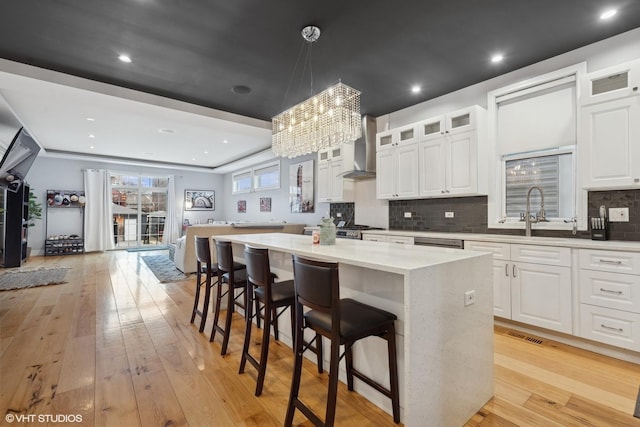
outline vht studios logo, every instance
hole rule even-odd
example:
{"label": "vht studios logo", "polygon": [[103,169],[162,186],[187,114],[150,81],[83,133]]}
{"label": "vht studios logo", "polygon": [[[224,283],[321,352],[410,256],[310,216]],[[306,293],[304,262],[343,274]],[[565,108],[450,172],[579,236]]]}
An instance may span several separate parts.
{"label": "vht studios logo", "polygon": [[10,413],[5,415],[5,421],[9,423],[18,422],[18,423],[27,422],[31,423],[35,422],[44,423],[81,423],[83,420],[81,414],[72,414],[68,415],[64,414],[16,414]]}

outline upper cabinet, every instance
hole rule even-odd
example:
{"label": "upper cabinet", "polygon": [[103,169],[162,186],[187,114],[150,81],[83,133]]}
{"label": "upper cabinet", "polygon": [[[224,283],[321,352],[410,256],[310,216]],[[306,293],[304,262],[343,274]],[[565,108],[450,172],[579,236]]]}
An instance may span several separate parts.
{"label": "upper cabinet", "polygon": [[339,147],[323,150],[318,152],[318,202],[354,202],[354,184],[352,180],[343,179],[343,173],[353,169],[354,161],[354,144],[344,144]]}
{"label": "upper cabinet", "polygon": [[376,190],[378,199],[391,199],[414,198],[418,196],[419,169],[418,154],[418,142],[408,144],[403,144],[398,146],[394,146],[377,151],[376,156],[377,167],[376,180]]}
{"label": "upper cabinet", "polygon": [[479,145],[484,146],[485,132],[486,111],[480,107],[474,106],[418,123],[419,141],[419,160],[420,180],[419,193],[421,197],[439,197],[473,195],[486,193],[486,174],[479,174],[478,169],[484,167],[487,162],[480,162],[479,155],[484,155],[486,150],[479,151]]}
{"label": "upper cabinet", "polygon": [[640,188],[640,110],[640,60],[586,74],[582,80],[581,103],[581,122],[582,130],[579,144],[580,164],[583,170],[583,188],[590,189],[625,188]]}
{"label": "upper cabinet", "polygon": [[411,125],[400,127],[376,134],[376,144],[377,150],[385,149],[407,144],[418,142],[418,130],[415,124],[411,124]]}

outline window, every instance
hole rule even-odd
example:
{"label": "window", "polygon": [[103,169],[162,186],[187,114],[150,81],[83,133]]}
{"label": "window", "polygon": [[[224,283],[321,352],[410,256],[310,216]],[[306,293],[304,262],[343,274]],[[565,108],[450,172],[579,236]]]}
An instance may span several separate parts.
{"label": "window", "polygon": [[[529,190],[532,186],[537,186],[542,189],[547,221],[557,221],[567,219],[574,216],[573,208],[575,200],[573,190],[575,186],[574,171],[574,151],[572,146],[557,153],[553,153],[549,150],[536,153],[528,153],[524,156],[510,156],[504,158],[505,205],[504,210],[508,219],[519,220],[526,210],[526,201]],[[542,202],[540,192],[533,189],[530,198],[530,210],[532,214],[539,211]]]}
{"label": "window", "polygon": [[[490,92],[488,97],[489,121],[492,125],[493,143],[490,149],[496,166],[490,169],[491,190],[488,201],[489,227],[522,228],[520,220],[526,209],[527,193],[534,184],[542,189],[547,223],[538,224],[536,228],[559,229],[570,229],[573,225],[566,222],[579,217],[581,228],[587,225],[583,217],[586,213],[586,193],[578,187],[577,149],[579,150],[577,134],[577,83],[587,67],[582,63]],[[541,198],[539,191],[531,190],[530,213],[535,215],[540,209]]]}
{"label": "window", "polygon": [[242,171],[232,174],[232,193],[235,194],[263,190],[280,188],[280,162],[277,161],[247,170]]}

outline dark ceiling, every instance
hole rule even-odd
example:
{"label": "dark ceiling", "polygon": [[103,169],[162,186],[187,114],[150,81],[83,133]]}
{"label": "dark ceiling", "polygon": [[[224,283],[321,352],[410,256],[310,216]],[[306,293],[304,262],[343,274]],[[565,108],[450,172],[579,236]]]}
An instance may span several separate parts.
{"label": "dark ceiling", "polygon": [[[46,0],[3,0],[0,9],[0,57],[7,59],[260,119],[268,120],[286,108],[340,80],[362,92],[362,113],[376,116],[395,111],[640,26],[640,0],[460,0],[367,1],[249,0]],[[320,26],[322,34],[312,51],[313,86],[309,73],[293,72],[304,41],[299,30],[308,23]],[[608,6],[618,7],[618,14],[610,21],[601,21],[598,16]],[[490,55],[503,52],[505,59],[501,64],[491,64]],[[238,84],[252,89],[249,94],[236,94],[231,89]],[[128,65],[117,60],[120,53],[128,53],[134,61]],[[409,92],[414,83],[424,88],[418,96]]]}

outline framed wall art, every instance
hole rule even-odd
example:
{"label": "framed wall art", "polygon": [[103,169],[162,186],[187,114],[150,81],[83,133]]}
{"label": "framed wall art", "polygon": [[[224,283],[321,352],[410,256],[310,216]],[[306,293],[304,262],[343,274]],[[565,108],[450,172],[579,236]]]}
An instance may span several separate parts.
{"label": "framed wall art", "polygon": [[271,212],[271,203],[272,199],[268,197],[263,197],[265,198],[260,198],[260,212]]}
{"label": "framed wall art", "polygon": [[237,203],[237,212],[240,213],[246,213],[246,200],[239,200]]}
{"label": "framed wall art", "polygon": [[185,205],[184,210],[187,211],[197,210],[214,211],[215,209],[215,191],[209,190],[185,190]]}
{"label": "framed wall art", "polygon": [[314,163],[312,159],[307,161],[290,165],[289,187],[290,191],[289,198],[291,213],[307,213],[314,212]]}

